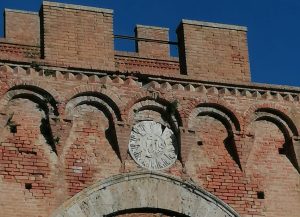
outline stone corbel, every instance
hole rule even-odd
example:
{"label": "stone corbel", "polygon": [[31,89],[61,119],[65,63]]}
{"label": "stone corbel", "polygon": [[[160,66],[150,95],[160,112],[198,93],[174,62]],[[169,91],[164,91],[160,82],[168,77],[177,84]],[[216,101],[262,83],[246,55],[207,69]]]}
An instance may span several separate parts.
{"label": "stone corbel", "polygon": [[196,143],[197,141],[196,137],[196,133],[194,129],[191,129],[180,127],[179,131],[180,133],[180,140],[179,138],[180,143],[180,147],[179,151],[181,159],[180,159],[184,169],[185,169],[185,165],[188,158],[189,153],[192,145]]}
{"label": "stone corbel", "polygon": [[115,125],[117,140],[119,149],[120,159],[122,163],[122,166],[121,171],[123,167],[124,170],[125,168],[125,161],[127,157],[128,151],[128,147],[131,131],[131,125],[121,121],[117,121]]}
{"label": "stone corbel", "polygon": [[73,122],[72,117],[67,117],[63,115],[59,116],[53,115],[49,115],[49,122],[52,133],[53,139],[55,142],[56,149],[58,155],[62,150],[65,143],[70,134]]}
{"label": "stone corbel", "polygon": [[246,166],[250,153],[254,143],[254,139],[255,139],[254,135],[249,133],[246,134],[239,131],[234,131],[233,134],[232,141],[233,141],[236,148],[238,160],[240,162],[237,162],[242,170],[244,170]]}

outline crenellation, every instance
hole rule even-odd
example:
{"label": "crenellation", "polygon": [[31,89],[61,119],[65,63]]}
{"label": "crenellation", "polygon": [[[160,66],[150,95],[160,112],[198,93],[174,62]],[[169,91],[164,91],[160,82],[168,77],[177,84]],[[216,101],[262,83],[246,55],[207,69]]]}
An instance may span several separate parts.
{"label": "crenellation", "polygon": [[23,11],[19,10],[5,9],[4,13],[5,19],[5,31],[4,33],[5,37],[4,42],[23,45],[36,46],[40,46],[40,25],[39,14],[35,12],[31,12]]}
{"label": "crenellation", "polygon": [[[43,2],[42,13],[26,13],[6,9],[12,23],[21,18],[19,14],[36,19],[38,15],[44,29],[38,34],[42,39],[43,45],[26,45],[25,37],[18,41],[9,42],[9,37],[0,40],[0,216],[52,217],[71,216],[121,216],[132,217],[183,216],[280,217],[284,216],[299,217],[299,182],[300,148],[299,144],[300,116],[300,88],[286,86],[252,83],[250,77],[246,34],[247,28],[238,26],[183,20],[178,30],[180,58],[169,56],[168,28],[136,25],[138,52],[114,51],[113,46],[113,11],[104,9],[51,2]],[[12,34],[22,30],[10,25]],[[26,21],[18,25],[26,26]]]}
{"label": "crenellation", "polygon": [[[128,71],[132,72],[139,71],[155,75],[157,70],[162,70],[164,75],[190,78],[200,80],[214,80],[220,82],[228,82],[232,81],[242,83],[249,82],[250,74],[249,70],[247,42],[246,35],[242,32],[246,32],[246,28],[237,26],[188,20],[182,20],[177,32],[179,41],[179,59],[170,56],[169,28],[139,25],[135,27],[136,47],[136,53],[115,51],[113,47],[113,14],[112,10],[44,1],[40,13],[23,12],[12,10],[6,10],[6,28],[7,32],[5,40],[0,45],[4,46],[0,53],[0,60],[17,60],[28,62],[39,60],[43,65],[78,68],[89,68],[97,70],[117,70],[124,73]],[[214,47],[202,43],[199,36],[195,35],[198,27],[213,43]],[[220,57],[217,61],[210,58],[209,52],[215,53],[213,49],[217,49]],[[193,50],[201,55],[200,66],[193,58]],[[229,34],[232,40],[226,41],[217,39]],[[30,29],[24,38],[24,26],[33,25]],[[233,49],[223,51],[229,44]],[[222,68],[215,63],[224,62]],[[23,16],[31,16],[30,21]],[[18,32],[22,32],[22,37],[18,36]],[[183,35],[188,31],[192,31],[187,35]],[[234,67],[233,71],[226,70]],[[201,65],[201,61],[208,62]],[[23,47],[30,44],[32,47]],[[13,46],[6,43],[14,43]],[[205,73],[206,69],[211,73]],[[181,31],[184,25],[185,30]],[[17,21],[22,18],[22,22]],[[195,50],[200,49],[200,53]]]}
{"label": "crenellation", "polygon": [[[169,41],[169,29],[167,28],[153,27],[149,26],[137,25],[135,28],[135,34],[136,38],[146,39],[144,40],[146,41],[140,40],[139,39],[136,43],[136,50],[139,55],[143,57],[149,58],[162,59],[167,59],[170,55],[170,49],[169,44],[167,44]],[[147,41],[147,39],[153,40],[157,40],[155,41]]]}

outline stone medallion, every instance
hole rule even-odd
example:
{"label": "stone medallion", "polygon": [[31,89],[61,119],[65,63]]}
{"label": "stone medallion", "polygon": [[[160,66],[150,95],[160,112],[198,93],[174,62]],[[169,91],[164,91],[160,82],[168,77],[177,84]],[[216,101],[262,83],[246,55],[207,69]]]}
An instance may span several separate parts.
{"label": "stone medallion", "polygon": [[166,168],[172,165],[176,161],[177,157],[177,148],[176,139],[174,134],[172,130],[166,127],[159,123],[152,121],[142,121],[133,126],[130,138],[129,147],[129,151],[132,157],[136,163],[145,168],[151,170],[161,170]]}

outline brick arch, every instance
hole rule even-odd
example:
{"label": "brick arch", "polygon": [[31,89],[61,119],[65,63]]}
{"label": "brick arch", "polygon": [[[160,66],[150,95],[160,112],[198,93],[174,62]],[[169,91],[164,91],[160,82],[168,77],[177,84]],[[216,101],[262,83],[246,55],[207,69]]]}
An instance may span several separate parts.
{"label": "brick arch", "polygon": [[[56,147],[50,125],[49,117],[50,109],[51,108],[57,112],[56,107],[56,102],[54,98],[47,90],[35,85],[30,85],[28,81],[27,83],[20,82],[22,83],[16,83],[6,90],[6,92],[1,100],[1,106],[7,106],[6,114],[11,116],[12,120],[16,122],[18,129],[12,137],[7,135],[5,137],[12,145],[15,150],[15,164],[20,164],[21,166],[24,159],[24,153],[31,159],[31,172],[29,172],[26,179],[24,179],[25,175],[19,176],[14,175],[15,181],[24,184],[29,180],[34,185],[40,187],[33,187],[33,196],[37,194],[37,197],[43,198],[45,197],[44,193],[38,193],[36,194],[35,189],[39,188],[52,194],[54,186],[51,182],[56,172],[56,167],[55,166],[58,162]],[[15,105],[9,103],[19,99],[24,99],[29,100],[25,103],[32,109],[25,109],[24,102],[18,103]],[[40,136],[44,136],[44,141],[40,140]],[[34,174],[39,174],[37,179]],[[24,139],[20,140],[20,136],[24,137]],[[14,141],[9,140],[13,137]],[[23,153],[22,149],[27,151]],[[43,165],[39,163],[43,161]],[[46,132],[42,129],[48,130]],[[16,110],[12,109],[13,106]],[[21,174],[23,172],[17,172]]]}
{"label": "brick arch", "polygon": [[199,115],[203,114],[204,115],[211,115],[215,118],[222,122],[225,127],[233,132],[236,131],[241,131],[241,127],[240,120],[241,120],[237,114],[232,108],[228,108],[226,104],[225,106],[224,103],[220,103],[220,101],[212,101],[206,102],[208,101],[203,101],[196,104],[193,102],[194,105],[193,109],[189,109],[188,114],[187,123],[188,127],[192,125],[192,121]]}
{"label": "brick arch", "polygon": [[76,195],[67,201],[56,211],[50,216],[55,217],[70,217],[99,216],[110,216],[116,213],[123,212],[127,210],[138,209],[153,209],[166,210],[186,216],[200,217],[204,216],[217,217],[239,217],[239,214],[219,199],[203,189],[173,177],[160,173],[148,172],[141,172],[139,173],[131,173],[114,176],[91,186]]}
{"label": "brick arch", "polygon": [[46,92],[50,95],[58,102],[63,102],[64,100],[64,99],[61,94],[60,94],[52,87],[42,82],[36,81],[13,80],[13,81],[8,83],[8,87],[6,90],[6,92],[10,90],[11,89],[16,88],[22,86],[26,87],[27,86],[31,87],[35,87]]}
{"label": "brick arch", "polygon": [[[251,106],[244,114],[245,122],[244,120],[245,126],[245,127],[250,125],[250,124],[258,119],[262,119],[263,117],[261,116],[267,116],[267,114],[269,114],[271,119],[273,119],[275,124],[277,124],[281,127],[285,126],[287,128],[285,129],[281,128],[283,131],[283,133],[289,132],[289,137],[295,136],[299,136],[299,132],[296,126],[288,114],[290,112],[285,107],[275,104],[267,103],[263,103],[265,104],[260,104]],[[259,114],[259,113],[263,113],[264,114]]]}
{"label": "brick arch", "polygon": [[[79,91],[78,93],[71,97],[69,101],[66,104],[65,110],[65,114],[69,119],[73,119],[73,110],[79,106],[83,105],[87,105],[95,108],[99,111],[102,112],[107,119],[109,125],[107,129],[105,129],[106,137],[119,159],[120,159],[120,152],[119,147],[117,141],[116,129],[115,123],[122,120],[121,114],[120,110],[118,106],[112,99],[105,95],[101,92],[91,91],[85,91],[83,92]],[[62,152],[62,159],[64,155],[69,148],[69,145],[64,145]],[[73,121],[68,129],[66,135],[64,139],[68,139],[68,136],[72,129]]]}
{"label": "brick arch", "polygon": [[108,119],[111,123],[110,123],[111,125],[113,121],[117,121],[121,119],[120,112],[116,106],[112,106],[112,107],[104,100],[99,97],[98,97],[92,93],[83,93],[83,95],[80,95],[75,97],[68,102],[66,106],[66,113],[69,117],[72,116],[72,111],[77,107],[84,104],[92,106],[103,112]]}
{"label": "brick arch", "polygon": [[108,97],[119,107],[121,107],[123,104],[122,100],[116,92],[110,89],[106,89],[104,86],[94,85],[88,84],[90,85],[82,85],[75,88],[70,92],[66,95],[67,102],[68,101],[73,98],[75,97],[73,96],[79,95],[83,93],[87,93],[91,92],[95,93],[99,93]]}
{"label": "brick arch", "polygon": [[122,113],[124,117],[125,121],[128,117],[128,113],[130,112],[130,110],[134,105],[135,104],[141,100],[146,98],[150,98],[155,99],[149,92],[145,91],[144,92],[137,94],[131,98],[129,99],[127,103],[123,105],[122,109]]}
{"label": "brick arch", "polygon": [[[138,96],[136,96],[127,103],[123,110],[123,114],[124,118],[127,122],[131,122],[133,121],[130,114],[134,112],[135,106],[136,106],[137,111],[140,110],[147,109],[147,106],[150,110],[152,106],[158,108],[158,110],[163,111],[167,113],[171,113],[169,111],[171,108],[173,111],[173,115],[171,115],[172,121],[177,124],[177,128],[181,127],[183,123],[182,122],[182,118],[178,110],[179,109],[172,107],[176,105],[174,105],[168,100],[159,96],[159,95],[155,96],[151,93],[145,93]],[[148,103],[142,104],[147,101],[151,101],[153,103]]]}
{"label": "brick arch", "polygon": [[18,98],[22,98],[30,100],[35,103],[39,105],[40,107],[45,113],[47,115],[50,113],[55,115],[57,116],[59,115],[57,105],[58,103],[51,93],[50,93],[46,90],[39,87],[40,86],[35,86],[27,84],[21,84],[10,87],[4,95],[0,102],[0,109],[4,107],[11,101]]}
{"label": "brick arch", "polygon": [[69,110],[76,107],[77,105],[86,103],[91,102],[89,103],[94,102],[99,105],[101,105],[112,113],[114,118],[117,121],[122,121],[121,112],[117,103],[107,95],[102,92],[94,91],[85,91],[83,92],[79,92],[73,96],[67,101],[66,106],[66,111],[64,112],[68,113]]}
{"label": "brick arch", "polygon": [[[105,137],[111,146],[113,150],[119,159],[121,160],[119,147],[117,142],[117,138],[115,126],[116,118],[111,112],[112,109],[110,109],[104,104],[100,101],[96,100],[93,100],[93,98],[87,98],[83,99],[79,99],[80,101],[71,105],[66,104],[68,109],[68,106],[72,106],[71,109],[72,110],[80,106],[85,105],[90,106],[96,109],[98,113],[99,112],[102,112],[103,114],[106,118],[108,123],[108,128],[104,129],[105,133]],[[72,132],[74,124],[73,120],[72,120],[69,125],[65,130],[65,131],[63,135],[63,144],[65,144],[62,148],[60,158],[63,163],[64,161],[67,153],[70,149],[73,144],[74,143],[71,143],[69,139],[73,137]],[[69,117],[68,115],[68,119],[73,119],[72,115],[71,113]]]}
{"label": "brick arch", "polygon": [[[7,91],[3,99],[0,103],[0,109],[2,109],[6,106],[8,106],[10,101],[17,99],[26,99],[36,104],[41,111],[43,111],[40,124],[41,133],[44,137],[46,141],[51,148],[54,153],[57,154],[56,144],[55,140],[55,136],[53,133],[53,128],[51,125],[51,120],[50,116],[54,115],[57,116],[59,115],[56,101],[52,95],[47,91],[36,86],[26,85],[18,85],[14,86]],[[11,111],[10,114],[14,114]],[[29,112],[31,111],[26,111]]]}
{"label": "brick arch", "polygon": [[195,111],[197,110],[197,107],[209,107],[213,108],[217,111],[219,111],[227,116],[226,120],[227,119],[230,123],[231,121],[231,128],[237,131],[242,131],[244,126],[240,123],[243,123],[243,117],[238,113],[234,107],[230,105],[225,101],[221,99],[204,99],[200,98],[202,99],[197,99],[193,100],[189,103],[183,109],[183,114],[185,122],[184,123],[185,127],[188,127],[191,117],[191,116],[195,115]]}

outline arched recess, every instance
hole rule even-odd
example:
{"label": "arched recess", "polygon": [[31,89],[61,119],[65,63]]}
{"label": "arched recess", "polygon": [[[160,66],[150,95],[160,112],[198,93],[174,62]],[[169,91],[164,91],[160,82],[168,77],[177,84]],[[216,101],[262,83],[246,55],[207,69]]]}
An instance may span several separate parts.
{"label": "arched recess", "polygon": [[201,103],[193,110],[189,116],[188,123],[189,128],[193,128],[193,119],[197,117],[198,116],[203,116],[207,115],[217,119],[223,123],[228,129],[228,130],[233,132],[242,130],[239,121],[233,112],[229,109],[219,104],[215,103]]}
{"label": "arched recess", "polygon": [[83,92],[77,94],[70,99],[67,103],[65,112],[68,117],[71,118],[73,117],[73,110],[79,106],[84,105],[92,106],[93,107],[100,111],[104,114],[108,121],[109,125],[105,132],[106,136],[106,137],[114,150],[120,159],[120,153],[117,140],[116,139],[116,134],[115,123],[122,120],[121,114],[120,110],[118,106],[111,98],[104,94],[99,92]]}
{"label": "arched recess", "polygon": [[44,106],[45,112],[53,114],[57,116],[58,114],[58,110],[57,105],[58,103],[54,96],[52,95],[47,91],[37,86],[32,85],[20,84],[22,85],[17,85],[10,88],[6,93],[4,97],[1,101],[1,107],[4,107],[10,101],[17,98],[22,98],[24,97],[29,99],[30,100],[32,95],[32,99],[36,99],[33,101],[37,103],[41,106]]}
{"label": "arched recess", "polygon": [[[115,123],[121,120],[120,110],[115,102],[109,97],[99,92],[86,91],[78,93],[69,99],[66,104],[64,113],[68,124],[65,125],[62,139],[64,144],[61,151],[62,153],[60,157],[62,164],[62,168],[66,171],[62,181],[67,185],[67,192],[71,197],[80,190],[86,187],[95,180],[115,174],[118,172],[120,165],[120,151],[117,139],[116,132]],[[82,179],[77,180],[78,174],[81,174]],[[104,169],[109,167],[110,171]]]}
{"label": "arched recess", "polygon": [[284,153],[289,160],[296,169],[300,172],[299,161],[300,157],[300,153],[297,153],[295,145],[298,145],[299,141],[299,134],[298,130],[296,126],[290,117],[281,111],[274,108],[262,107],[257,109],[256,109],[254,113],[250,118],[250,123],[256,121],[268,121],[276,125],[282,133],[284,137],[285,141],[282,147],[281,153]]}
{"label": "arched recess", "polygon": [[[108,89],[104,86],[90,84],[88,85],[81,85],[73,89],[72,91],[68,92],[66,96],[67,102],[71,102],[70,101],[78,96],[84,95],[88,95],[97,97],[101,99],[111,106],[111,108],[115,108],[116,113],[120,113],[120,109],[119,109],[123,104],[122,100],[120,98],[116,92],[115,87],[112,86],[112,89]],[[120,118],[122,117],[117,117]]]}
{"label": "arched recess", "polygon": [[95,184],[87,188],[67,201],[56,211],[50,216],[55,217],[78,217],[101,216],[111,216],[114,214],[130,212],[134,209],[143,209],[147,210],[156,209],[168,211],[181,214],[182,216],[201,217],[205,216],[214,217],[238,217],[239,215],[230,207],[213,195],[202,189],[187,182],[184,182],[176,178],[160,173],[152,173],[131,173],[114,176],[101,182]]}
{"label": "arched recess", "polygon": [[[36,104],[36,106],[43,114],[41,118],[40,128],[40,132],[44,137],[47,143],[51,148],[52,151],[57,154],[56,144],[55,140],[55,136],[51,128],[50,122],[50,117],[55,117],[59,116],[58,108],[57,105],[58,103],[54,97],[47,91],[37,86],[22,84],[20,85],[14,86],[8,90],[1,101],[0,110],[3,110],[7,115],[12,116],[14,115],[14,112],[8,110],[9,103],[17,99],[26,99]],[[31,111],[24,111],[29,113]]]}
{"label": "arched recess", "polygon": [[134,124],[134,122],[139,120],[135,120],[135,116],[136,117],[138,113],[145,111],[152,111],[160,114],[162,118],[161,122],[163,122],[160,124],[166,124],[176,132],[179,131],[179,127],[183,126],[182,125],[182,120],[180,115],[177,109],[178,103],[177,101],[170,102],[167,100],[159,97],[155,98],[154,98],[150,96],[146,96],[139,99],[135,101],[135,102],[131,107],[126,109],[127,113],[125,116],[127,115],[128,122]]}
{"label": "arched recess", "polygon": [[219,121],[223,124],[226,129],[228,137],[224,140],[224,144],[228,152],[236,163],[241,169],[241,164],[239,155],[239,151],[235,143],[235,137],[234,139],[235,134],[241,130],[241,127],[239,122],[237,118],[232,111],[223,106],[219,104],[213,103],[201,103],[192,111],[188,119],[188,127],[193,130],[196,126],[194,120],[198,119],[196,118],[198,117],[202,117],[207,116],[215,119]]}
{"label": "arched recess", "polygon": [[75,95],[71,97],[67,104],[66,111],[67,115],[70,111],[71,110],[80,104],[85,103],[94,102],[99,105],[103,105],[109,112],[114,120],[115,121],[121,121],[121,113],[119,108],[117,104],[108,96],[100,92],[86,91],[88,92],[82,92]]}
{"label": "arched recess", "polygon": [[[10,145],[8,150],[4,145],[0,158],[4,159],[7,153],[14,153],[15,172],[12,179],[21,186],[29,182],[33,197],[38,197],[43,198],[39,192],[39,188],[52,194],[55,184],[50,181],[56,178],[57,166],[58,161],[57,154],[57,145],[55,139],[55,134],[51,125],[52,118],[57,118],[58,115],[57,102],[53,96],[47,91],[37,86],[21,84],[8,89],[1,100],[1,111],[8,117],[5,128],[1,129],[0,134],[3,129],[4,135],[3,140]],[[23,176],[18,175],[27,169],[27,173],[23,172]],[[24,163],[27,158],[28,163]],[[14,126],[13,131],[11,126]]]}

